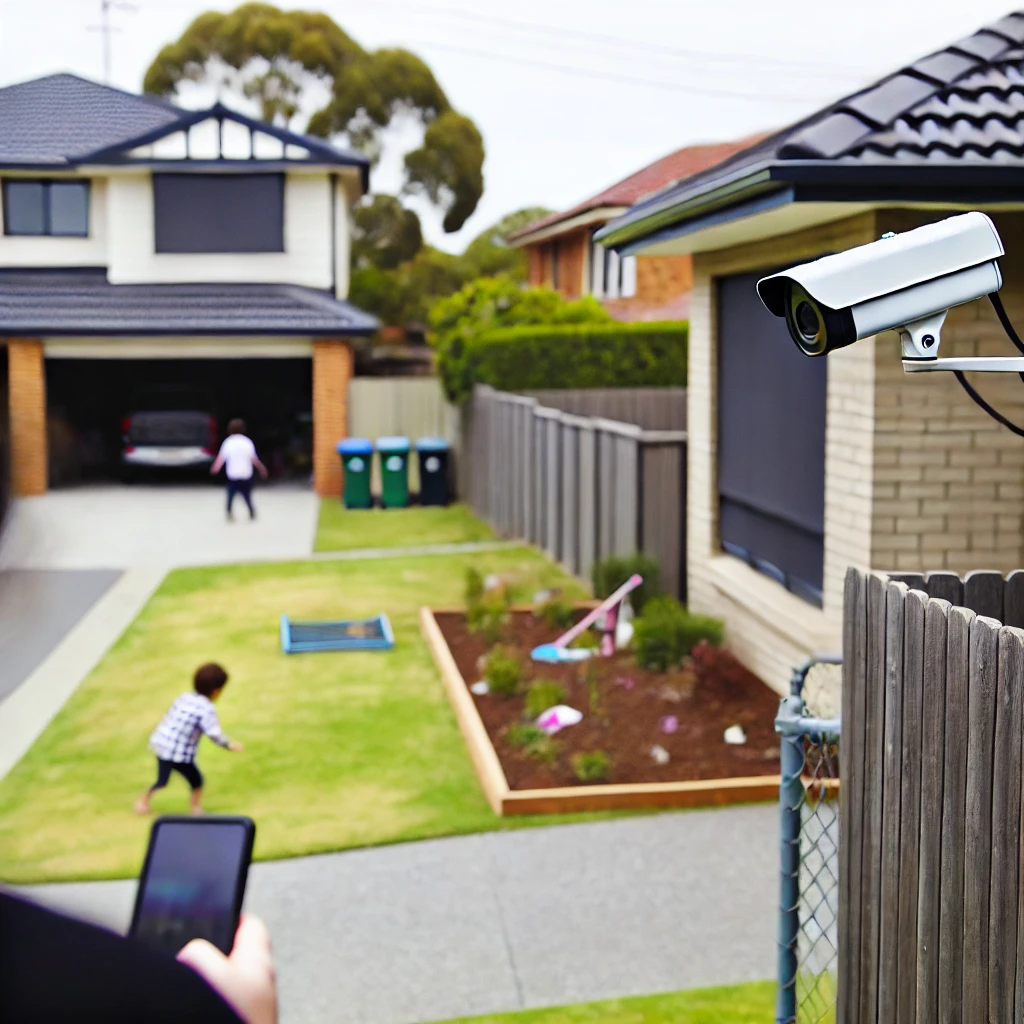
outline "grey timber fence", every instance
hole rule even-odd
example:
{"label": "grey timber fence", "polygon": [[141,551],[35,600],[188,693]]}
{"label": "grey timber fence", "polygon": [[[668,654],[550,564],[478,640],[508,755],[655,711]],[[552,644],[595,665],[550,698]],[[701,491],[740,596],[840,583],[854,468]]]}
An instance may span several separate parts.
{"label": "grey timber fence", "polygon": [[1024,705],[1024,573],[974,572],[961,579],[952,573],[908,574],[865,573],[851,568],[846,577],[840,762],[839,941],[837,1023],[1010,1024],[1024,1020],[1024,899],[1021,830]]}
{"label": "grey timber fence", "polygon": [[[664,589],[685,599],[686,432],[680,429],[657,430],[601,417],[579,415],[546,405],[533,397],[502,392],[478,384],[464,414],[462,496],[502,536],[522,538],[538,545],[580,577],[588,577],[594,561],[607,556],[641,551],[658,560]],[[682,389],[663,389],[674,393],[664,405],[678,410]],[[569,391],[562,399],[575,400]]]}

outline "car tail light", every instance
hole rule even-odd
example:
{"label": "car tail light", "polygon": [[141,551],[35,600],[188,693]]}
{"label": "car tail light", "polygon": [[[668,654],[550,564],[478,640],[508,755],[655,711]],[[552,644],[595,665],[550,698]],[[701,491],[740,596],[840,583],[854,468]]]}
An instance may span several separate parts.
{"label": "car tail light", "polygon": [[129,445],[124,448],[124,454],[130,454],[136,451],[135,446]]}
{"label": "car tail light", "polygon": [[124,417],[121,424],[122,432],[126,437],[129,433],[130,429],[130,417]]}

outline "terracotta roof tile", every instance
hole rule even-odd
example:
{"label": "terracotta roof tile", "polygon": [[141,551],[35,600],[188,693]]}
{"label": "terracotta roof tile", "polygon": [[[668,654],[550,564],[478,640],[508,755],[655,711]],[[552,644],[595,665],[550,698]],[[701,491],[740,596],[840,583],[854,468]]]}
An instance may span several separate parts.
{"label": "terracotta roof tile", "polygon": [[521,229],[509,237],[511,241],[584,213],[603,207],[628,207],[644,196],[711,167],[764,138],[765,132],[732,142],[705,144],[683,147],[657,160],[611,186],[568,209],[550,214]]}

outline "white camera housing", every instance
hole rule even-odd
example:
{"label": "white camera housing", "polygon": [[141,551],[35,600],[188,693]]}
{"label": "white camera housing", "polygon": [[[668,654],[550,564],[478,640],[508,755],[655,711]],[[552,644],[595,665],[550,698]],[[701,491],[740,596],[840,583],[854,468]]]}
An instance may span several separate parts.
{"label": "white camera housing", "polygon": [[1003,283],[997,260],[1005,251],[992,219],[980,212],[970,212],[899,234],[885,235],[879,240],[761,279],[756,286],[760,297],[771,313],[786,319],[793,340],[805,354],[816,357],[892,328],[900,332],[904,362],[937,359],[941,328],[949,308],[998,291]]}

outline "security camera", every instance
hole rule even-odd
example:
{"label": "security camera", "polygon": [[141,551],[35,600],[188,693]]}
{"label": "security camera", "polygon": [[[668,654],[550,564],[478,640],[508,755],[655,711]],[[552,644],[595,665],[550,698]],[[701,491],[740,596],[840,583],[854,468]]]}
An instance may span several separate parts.
{"label": "security camera", "polygon": [[983,213],[971,212],[901,233],[887,233],[880,240],[810,262],[760,280],[757,285],[758,295],[772,314],[785,317],[792,339],[807,356],[820,356],[886,330],[899,331],[905,367],[912,361],[934,361],[938,353],[941,329],[949,308],[997,292],[1003,283],[997,260],[1005,251],[993,221]]}

